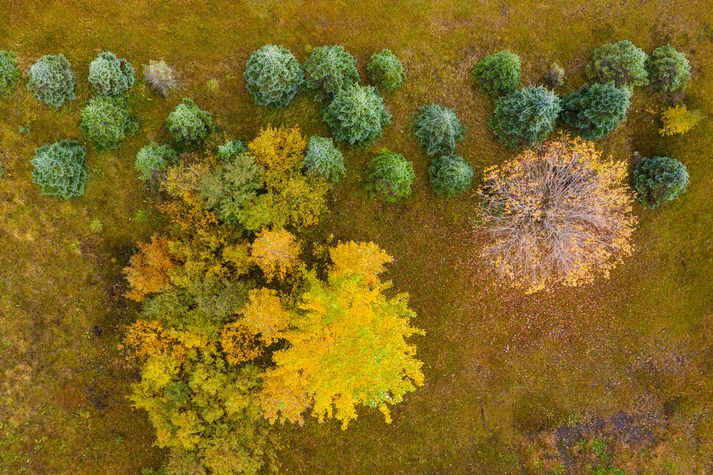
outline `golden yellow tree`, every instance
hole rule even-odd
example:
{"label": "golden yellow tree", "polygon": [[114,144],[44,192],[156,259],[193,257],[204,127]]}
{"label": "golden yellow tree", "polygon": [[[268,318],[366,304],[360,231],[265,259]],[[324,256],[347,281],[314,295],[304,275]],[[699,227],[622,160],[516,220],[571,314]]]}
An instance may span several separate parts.
{"label": "golden yellow tree", "polygon": [[287,276],[288,272],[294,269],[299,265],[300,243],[293,234],[284,229],[263,229],[256,237],[251,246],[251,260],[261,269],[268,280],[283,279]]}
{"label": "golden yellow tree", "polygon": [[366,243],[358,243],[350,241],[345,243],[341,243],[330,249],[329,254],[332,261],[332,272],[334,276],[342,276],[348,274],[359,274],[363,275],[367,283],[376,283],[378,280],[378,276],[386,270],[386,265],[392,262],[394,259],[372,242]]}
{"label": "golden yellow tree", "polygon": [[261,130],[259,134],[249,143],[248,148],[250,153],[254,158],[257,164],[269,171],[282,172],[297,168],[302,162],[307,145],[307,140],[299,128],[275,128],[270,126]]}
{"label": "golden yellow tree", "polygon": [[546,143],[532,150],[526,150],[514,159],[486,170],[479,193],[483,201],[483,225],[492,240],[484,249],[484,256],[490,260],[498,273],[516,285],[524,287],[531,292],[546,288],[558,282],[571,286],[590,282],[598,275],[608,276],[611,269],[633,250],[630,241],[637,220],[631,215],[633,196],[626,186],[627,163],[604,159],[591,142],[564,137]]}
{"label": "golden yellow tree", "polygon": [[235,365],[252,360],[259,356],[261,352],[261,348],[257,337],[253,331],[245,325],[242,321],[238,320],[224,326],[221,332],[221,346],[225,355],[226,360],[230,365]]}
{"label": "golden yellow tree", "polygon": [[704,119],[704,115],[699,110],[688,110],[684,104],[666,109],[662,114],[661,119],[663,127],[659,131],[660,136],[669,136],[679,134],[685,134],[694,128]]}
{"label": "golden yellow tree", "polygon": [[[291,328],[284,334],[289,346],[273,355],[275,367],[266,371],[260,402],[266,417],[272,422],[279,420],[301,422],[303,412],[311,406],[311,413],[320,421],[333,417],[341,421],[344,429],[357,415],[355,406],[360,405],[378,409],[384,413],[387,422],[391,421],[388,406],[402,402],[404,395],[423,383],[422,363],[415,357],[416,349],[406,341],[410,336],[424,333],[410,324],[415,313],[408,308],[408,295],[402,293],[390,298],[382,293],[391,283],[379,281],[377,275],[365,276],[365,269],[373,270],[375,266],[356,265],[352,270],[340,264],[340,270],[330,269],[327,282],[320,281],[313,273],[307,276],[309,290],[302,297],[298,312],[292,319]],[[363,263],[359,256],[347,256],[347,248],[357,253],[362,247],[357,245],[341,248],[336,254],[343,258],[342,262]]]}
{"label": "golden yellow tree", "polygon": [[284,331],[290,324],[291,314],[283,305],[280,298],[274,289],[260,288],[262,289],[254,289],[249,292],[249,300],[247,306],[242,310],[243,318],[241,321],[243,325],[255,334],[260,336],[261,340],[268,345],[281,338]]}

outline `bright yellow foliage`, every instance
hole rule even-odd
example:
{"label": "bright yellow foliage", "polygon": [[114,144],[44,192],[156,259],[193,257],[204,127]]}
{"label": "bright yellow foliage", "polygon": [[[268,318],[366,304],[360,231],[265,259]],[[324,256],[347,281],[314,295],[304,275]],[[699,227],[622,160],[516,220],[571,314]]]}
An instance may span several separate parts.
{"label": "bright yellow foliage", "polygon": [[124,270],[130,289],[125,296],[137,302],[141,302],[149,294],[163,291],[169,284],[169,272],[175,265],[169,251],[169,242],[166,238],[156,235],[152,235],[150,243],[139,243],[139,252],[132,256],[128,267]]}
{"label": "bright yellow foliage", "polygon": [[255,334],[260,336],[264,343],[269,345],[281,337],[283,332],[289,325],[291,317],[291,313],[284,308],[279,297],[274,290],[265,288],[251,290],[249,294],[249,301],[246,307],[242,310],[243,316],[242,323]]}
{"label": "bright yellow foliage", "polygon": [[700,111],[696,110],[689,111],[685,105],[679,105],[666,109],[663,113],[661,118],[663,126],[659,131],[660,136],[669,136],[677,134],[684,134],[688,132],[698,125],[703,120],[704,116]]}
{"label": "bright yellow foliage", "polygon": [[253,360],[260,355],[261,351],[258,339],[253,331],[240,321],[235,321],[224,326],[221,332],[221,345],[227,362],[232,365],[236,365],[244,362]]}
{"label": "bright yellow foliage", "polygon": [[603,159],[593,143],[565,137],[544,144],[533,150],[526,150],[514,159],[484,171],[483,185],[479,192],[484,203],[483,224],[493,241],[484,248],[484,256],[490,259],[497,272],[518,286],[524,287],[530,292],[541,290],[557,282],[572,286],[590,282],[598,275],[608,276],[613,268],[633,251],[630,241],[636,222],[632,214],[633,197],[626,185],[627,163]]}
{"label": "bright yellow foliage", "polygon": [[297,168],[302,162],[307,145],[307,140],[299,128],[274,128],[269,126],[264,129],[249,143],[248,147],[250,154],[254,157],[257,164],[269,171],[275,171],[279,172]]}
{"label": "bright yellow foliage", "polygon": [[299,256],[301,249],[300,243],[293,234],[286,230],[282,229],[263,229],[256,237],[251,247],[251,259],[263,272],[265,276],[268,280],[283,279],[287,276],[288,272],[296,268],[299,263]]}
{"label": "bright yellow foliage", "polygon": [[378,276],[386,270],[386,264],[390,264],[394,259],[372,242],[366,243],[364,242],[358,243],[350,241],[345,243],[341,243],[330,249],[329,254],[333,263],[332,270],[332,275],[337,276],[343,276],[347,274],[361,274],[370,285],[378,281]]}
{"label": "bright yellow foliage", "polygon": [[293,318],[291,330],[284,333],[290,347],[273,354],[276,367],[266,371],[260,402],[266,417],[272,422],[279,420],[302,421],[302,414],[311,404],[311,412],[320,422],[333,417],[341,421],[344,429],[356,416],[356,404],[379,409],[390,422],[388,406],[402,401],[404,395],[423,383],[422,363],[415,358],[416,349],[406,341],[411,335],[424,333],[409,324],[415,313],[408,308],[408,294],[400,294],[388,299],[383,292],[391,283],[382,283],[374,276],[368,281],[363,275],[344,268],[342,275],[335,275],[331,269],[327,283],[318,280],[314,274],[308,275],[309,290],[303,295],[299,314]]}

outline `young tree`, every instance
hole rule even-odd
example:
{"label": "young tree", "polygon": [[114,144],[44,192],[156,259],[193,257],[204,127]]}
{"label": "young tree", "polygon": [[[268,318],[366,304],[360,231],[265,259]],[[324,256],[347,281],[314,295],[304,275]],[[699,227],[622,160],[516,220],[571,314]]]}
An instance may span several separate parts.
{"label": "young tree", "polygon": [[374,142],[381,134],[384,127],[390,123],[391,117],[382,98],[374,87],[352,84],[338,91],[332,101],[323,111],[323,119],[330,129],[335,140],[350,145],[361,145]]}
{"label": "young tree", "polygon": [[416,117],[414,124],[414,131],[421,145],[429,156],[438,155],[450,155],[455,151],[456,145],[464,139],[466,130],[460,120],[452,109],[440,105],[432,104],[422,107]]}
{"label": "young tree", "polygon": [[[407,342],[409,336],[424,333],[409,323],[416,315],[408,307],[408,296],[402,293],[390,298],[382,293],[391,283],[382,283],[376,275],[364,275],[379,271],[379,266],[356,264],[354,269],[343,268],[344,260],[361,263],[361,253],[374,254],[373,244],[344,247],[336,253],[342,255],[341,271],[330,270],[327,281],[322,283],[313,273],[308,276],[309,290],[302,296],[298,314],[293,317],[292,327],[284,334],[289,346],[272,355],[276,366],[265,373],[260,403],[266,417],[273,423],[277,420],[302,421],[302,413],[311,406],[311,412],[320,422],[333,417],[341,421],[344,429],[357,415],[355,406],[360,405],[378,409],[384,413],[387,422],[391,421],[388,406],[402,401],[405,394],[414,390],[423,383],[422,363],[415,358],[415,347]],[[347,258],[343,255],[347,248],[358,255]]]}
{"label": "young tree", "polygon": [[511,282],[532,292],[549,287],[556,283],[573,286],[590,282],[599,274],[606,276],[622,258],[631,254],[630,240],[636,221],[632,214],[632,195],[625,187],[626,163],[603,159],[592,143],[580,139],[564,139],[547,142],[534,150],[526,150],[515,159],[485,171],[483,184],[479,190],[483,203],[483,224],[491,240],[484,250],[485,257],[489,259],[498,273]]}
{"label": "young tree", "polygon": [[265,45],[252,53],[246,64],[244,75],[247,89],[256,105],[278,107],[286,107],[292,100],[304,81],[304,75],[299,62],[289,49],[277,45]]}
{"label": "young tree", "polygon": [[471,73],[471,79],[474,85],[478,87],[491,96],[495,97],[515,92],[520,87],[521,64],[518,55],[508,50],[504,50],[484,57],[475,64]]}
{"label": "young tree", "polygon": [[560,99],[551,91],[545,88],[537,86],[530,86],[500,98],[497,103],[491,119],[489,125],[498,140],[509,147],[532,146],[544,141],[552,131],[561,108]]}
{"label": "young tree", "polygon": [[258,165],[266,170],[283,172],[288,170],[295,169],[302,162],[307,144],[307,139],[299,128],[275,128],[268,126],[260,131],[258,135],[248,144],[248,149]]}
{"label": "young tree", "polygon": [[675,200],[678,196],[685,192],[689,181],[689,176],[686,166],[679,161],[668,157],[655,156],[642,159],[634,169],[633,185],[639,202],[651,209],[657,208],[661,204]]}
{"label": "young tree", "polygon": [[631,92],[626,88],[616,86],[612,83],[602,84],[596,83],[590,86],[584,86],[578,90],[562,98],[562,110],[561,117],[564,123],[580,136],[585,139],[590,140],[598,139],[605,136],[617,128],[626,117],[630,102]]}
{"label": "young tree", "polygon": [[594,50],[593,57],[586,70],[589,79],[603,84],[613,82],[618,86],[631,88],[648,85],[648,74],[646,68],[647,54],[627,39],[614,43],[608,43]]}

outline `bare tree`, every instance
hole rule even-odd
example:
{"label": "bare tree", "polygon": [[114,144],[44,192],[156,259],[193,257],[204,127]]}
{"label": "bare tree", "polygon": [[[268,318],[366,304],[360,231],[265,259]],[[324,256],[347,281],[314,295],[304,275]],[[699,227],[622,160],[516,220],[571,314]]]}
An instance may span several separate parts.
{"label": "bare tree", "polygon": [[624,184],[627,170],[626,163],[603,159],[592,143],[566,137],[550,141],[532,150],[526,150],[513,160],[485,171],[484,182],[479,191],[483,204],[483,223],[492,240],[483,251],[498,273],[516,285],[533,292],[547,288],[556,283],[573,286],[590,282],[598,275],[608,276],[610,270],[632,251],[630,239],[637,221],[631,214],[633,197]]}

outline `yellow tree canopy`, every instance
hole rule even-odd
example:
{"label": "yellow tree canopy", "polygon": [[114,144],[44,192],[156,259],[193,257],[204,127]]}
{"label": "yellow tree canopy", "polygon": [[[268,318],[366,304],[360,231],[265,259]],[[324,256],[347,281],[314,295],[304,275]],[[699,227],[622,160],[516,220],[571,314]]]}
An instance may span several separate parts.
{"label": "yellow tree canopy", "polygon": [[251,246],[251,257],[253,261],[263,272],[268,280],[279,279],[284,279],[290,270],[294,269],[299,264],[300,244],[293,234],[286,230],[282,229],[263,229],[257,236]]}
{"label": "yellow tree canopy", "polygon": [[[408,337],[424,332],[410,325],[415,313],[408,308],[408,294],[399,294],[391,299],[382,293],[390,283],[382,283],[373,272],[383,270],[383,264],[365,266],[363,260],[346,254],[367,248],[378,249],[377,255],[389,256],[375,246],[367,244],[338,247],[336,254],[342,257],[341,264],[330,270],[327,282],[322,282],[313,273],[308,276],[308,291],[302,296],[298,314],[293,317],[292,326],[284,335],[290,346],[272,355],[276,366],[265,373],[263,390],[260,403],[267,418],[272,422],[279,420],[302,421],[302,414],[310,405],[312,413],[320,422],[333,417],[341,421],[343,429],[357,416],[356,406],[361,405],[379,409],[384,413],[387,423],[391,421],[388,406],[402,401],[404,395],[423,383],[422,363],[415,358],[416,348],[407,342]],[[344,267],[345,262],[353,262],[355,269]]]}
{"label": "yellow tree canopy", "polygon": [[284,308],[279,297],[274,290],[265,288],[251,290],[249,294],[249,302],[243,310],[243,318],[241,321],[243,325],[255,334],[260,336],[261,340],[266,344],[270,344],[281,337],[283,331],[289,326],[291,315],[289,311]]}

